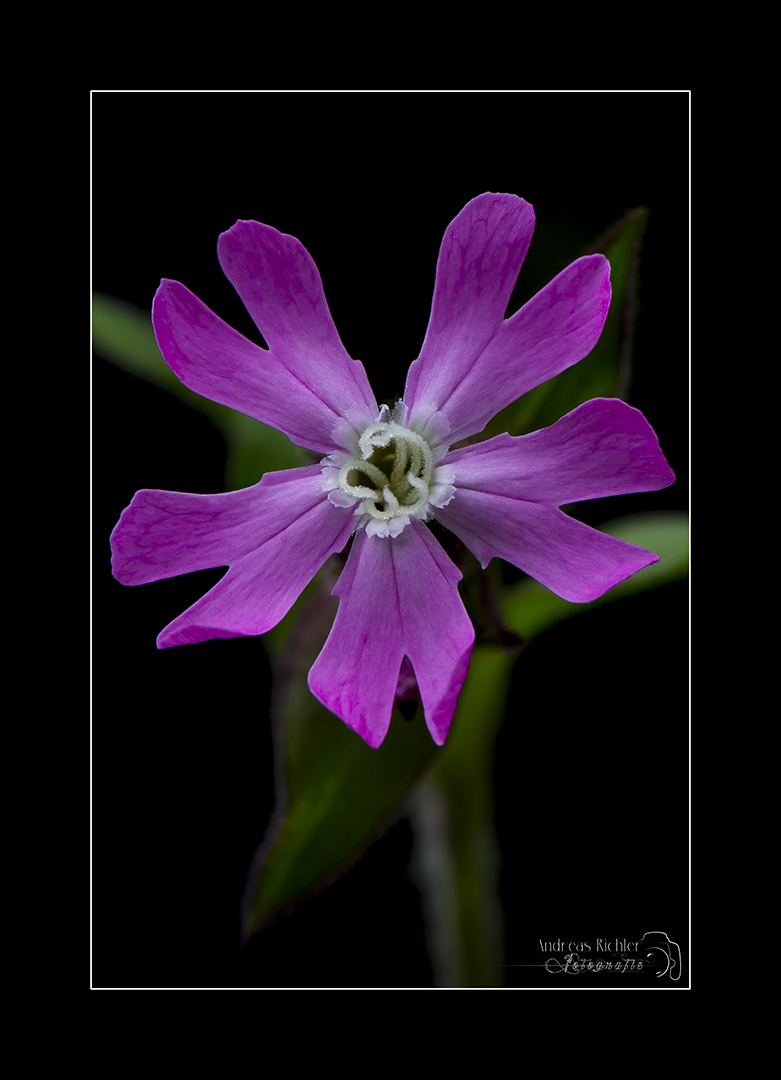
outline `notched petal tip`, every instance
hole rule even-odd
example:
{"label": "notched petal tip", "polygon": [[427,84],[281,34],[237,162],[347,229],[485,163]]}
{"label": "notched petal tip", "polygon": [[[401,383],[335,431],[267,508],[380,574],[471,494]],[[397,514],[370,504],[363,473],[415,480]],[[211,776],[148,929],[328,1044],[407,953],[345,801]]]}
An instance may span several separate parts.
{"label": "notched petal tip", "polygon": [[444,743],[466,673],[475,633],[456,588],[461,575],[426,527],[414,520],[398,537],[378,538],[365,531],[356,534],[347,564],[334,590],[341,602],[327,642],[309,673],[308,683],[313,694],[372,747],[380,746],[388,730],[403,657],[408,656],[416,676],[428,728],[438,746]]}
{"label": "notched petal tip", "polygon": [[324,495],[320,466],[266,474],[255,487],[216,495],[198,495],[146,489],[137,493],[112,534],[115,574],[124,584],[139,584],[226,565],[229,570],[212,589],[165,628],[157,641],[160,648],[218,638],[260,635],[277,624],[332,553],[343,550],[356,526],[351,512],[333,506]]}
{"label": "notched petal tip", "polygon": [[410,366],[404,396],[416,420],[422,407],[441,409],[450,424],[451,443],[478,433],[500,409],[584,358],[593,349],[603,329],[611,301],[610,264],[603,254],[586,255],[569,265],[509,319],[505,319],[507,304],[531,237],[534,217],[530,206],[509,196],[485,196],[475,199],[449,227],[441,249],[430,322],[420,357]]}

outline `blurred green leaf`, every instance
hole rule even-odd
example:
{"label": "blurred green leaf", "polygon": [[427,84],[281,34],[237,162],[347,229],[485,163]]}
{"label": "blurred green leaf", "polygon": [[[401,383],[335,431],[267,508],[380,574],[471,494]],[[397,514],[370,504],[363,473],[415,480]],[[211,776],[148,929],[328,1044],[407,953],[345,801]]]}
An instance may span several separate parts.
{"label": "blurred green leaf", "polygon": [[163,388],[175,391],[179,381],[164,361],[157,346],[151,322],[151,315],[124,301],[100,294],[92,294],[92,343],[96,352],[122,369]]}
{"label": "blurred green leaf", "polygon": [[295,903],[317,892],[360,856],[399,807],[427,764],[441,751],[431,739],[420,708],[409,723],[395,709],[389,733],[381,748],[374,750],[314,698],[306,685],[308,671],[321,649],[334,618],[337,602],[322,586],[311,591],[288,624],[275,668],[277,745],[284,747],[284,776],[277,776],[277,819],[257,858],[245,899],[244,933],[248,936]]}
{"label": "blurred green leaf", "polygon": [[637,305],[637,269],[640,249],[649,211],[642,207],[629,212],[597,241],[585,254],[604,253],[611,264],[612,299],[610,311],[601,337],[592,352],[583,360],[527,394],[501,411],[486,427],[484,434],[486,439],[505,432],[513,435],[520,435],[552,424],[586,400],[597,397],[618,397],[626,401],[631,374],[630,367],[633,329]]}
{"label": "blurred green leaf", "polygon": [[293,445],[284,434],[245,415],[213,402],[191,391],[182,384],[163,359],[156,342],[149,314],[121,300],[99,294],[92,294],[92,321],[93,347],[97,353],[125,371],[174,394],[191,407],[209,417],[222,432],[228,448],[226,486],[229,491],[251,486],[259,481],[264,472],[291,468],[308,463],[306,452]]}

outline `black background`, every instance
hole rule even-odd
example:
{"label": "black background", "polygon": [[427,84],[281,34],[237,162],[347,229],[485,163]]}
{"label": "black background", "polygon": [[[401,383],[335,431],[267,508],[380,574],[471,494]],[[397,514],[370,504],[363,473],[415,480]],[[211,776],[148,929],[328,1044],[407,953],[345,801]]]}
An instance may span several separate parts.
{"label": "black background", "polygon": [[[216,260],[216,237],[240,218],[254,218],[301,238],[320,270],[332,314],[348,353],[364,362],[378,399],[396,396],[425,335],[439,244],[446,226],[469,199],[486,190],[515,192],[534,204],[538,229],[520,279],[522,296],[531,295],[628,209],[643,204],[651,210],[643,254],[631,403],[646,413],[679,480],[667,491],[584,505],[581,517],[594,525],[623,513],[688,506],[688,96],[684,93],[369,92],[155,93],[98,92],[93,95],[93,288],[149,309],[161,276],[180,280],[226,321],[252,338],[258,335]],[[239,950],[238,905],[250,860],[265,831],[274,801],[268,665],[261,639],[233,639],[157,652],[155,634],[219,578],[221,570],[127,590],[110,577],[108,536],[121,511],[141,486],[203,492],[224,490],[225,447],[220,432],[177,400],[97,358],[94,370],[94,845],[93,984],[105,987],[424,987],[433,985],[417,892],[406,874],[413,834],[402,819],[334,886]],[[638,938],[661,929],[687,953],[687,590],[675,584],[570,620],[531,644],[517,665],[496,760],[496,822],[501,852],[506,961],[510,966],[539,963],[539,941]],[[518,966],[503,971],[506,986],[552,986],[551,979],[587,979]]]}

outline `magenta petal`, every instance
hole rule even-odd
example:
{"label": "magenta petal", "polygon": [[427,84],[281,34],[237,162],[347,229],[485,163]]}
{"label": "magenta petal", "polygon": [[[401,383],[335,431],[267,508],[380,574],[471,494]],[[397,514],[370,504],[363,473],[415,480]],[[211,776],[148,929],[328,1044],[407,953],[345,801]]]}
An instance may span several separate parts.
{"label": "magenta petal", "polygon": [[146,489],[136,492],[111,535],[113,575],[124,585],[138,585],[204,569],[230,565],[255,549],[266,538],[283,528],[290,513],[290,502],[302,502],[304,506],[312,505],[323,498],[321,468],[314,466],[305,469],[266,474],[258,484],[250,488],[225,493],[200,495],[173,491]]}
{"label": "magenta petal", "polygon": [[404,398],[414,417],[415,406],[443,408],[468,376],[472,367],[502,324],[511,293],[530,243],[534,227],[534,211],[528,203],[514,195],[486,193],[470,201],[447,228],[440,248],[430,320],[420,356],[409,368]]}
{"label": "magenta petal", "polygon": [[339,404],[329,404],[334,395],[315,381],[309,384],[274,355],[251,342],[225,323],[184,286],[175,281],[163,280],[153,302],[153,323],[158,345],[165,360],[184,385],[202,396],[251,416],[284,432],[297,444],[322,453],[330,453],[343,447],[333,434],[345,423],[343,418],[366,417],[368,423],[376,417],[376,404],[373,413],[354,386],[352,396],[345,396]]}
{"label": "magenta petal", "polygon": [[446,508],[437,511],[437,518],[467,545],[485,567],[493,557],[500,557],[517,566],[565,600],[581,603],[593,600],[643,567],[658,561],[655,554],[597,531],[553,508],[536,503],[478,491],[459,491],[457,496]]}
{"label": "magenta petal", "polygon": [[345,409],[369,416],[369,423],[376,419],[377,405],[362,363],[351,359],[344,348],[330,314],[319,273],[313,260],[300,241],[269,226],[253,221],[239,221],[219,237],[218,254],[224,272],[234,286],[274,356],[307,387],[314,389],[332,411],[344,417]]}
{"label": "magenta petal", "polygon": [[494,335],[481,354],[475,358],[466,371],[458,370],[458,380],[446,394],[437,396],[431,404],[444,411],[450,426],[449,442],[454,442],[481,431],[490,419],[511,402],[584,358],[593,348],[600,336],[609,309],[611,294],[609,264],[602,254],[580,258],[564,270],[510,319],[496,325]]}
{"label": "magenta petal", "polygon": [[639,411],[618,400],[594,399],[583,404],[550,427],[519,438],[505,435],[451,453],[445,461],[455,469],[457,496],[435,516],[470,548],[485,567],[495,555],[506,559],[570,602],[591,601],[644,566],[657,561],[655,554],[600,533],[566,516],[557,507],[563,503],[606,496],[661,489],[672,483],[675,478],[662,454],[655,433]]}
{"label": "magenta petal", "polygon": [[475,634],[455,584],[462,577],[425,526],[414,520],[397,538],[380,538],[357,532],[346,566],[333,592],[341,601],[329,638],[309,674],[309,686],[315,696],[375,748],[381,744],[388,730],[402,659],[408,655],[415,671],[428,727],[436,744],[444,744],[467,669]]}
{"label": "magenta petal", "polygon": [[485,422],[506,405],[583,359],[596,345],[607,317],[611,301],[610,264],[602,254],[595,254],[578,259],[567,267],[503,324],[477,365],[475,377],[485,379],[491,389],[486,393],[481,414],[475,416],[469,424],[470,433],[483,429],[474,427],[485,415]]}
{"label": "magenta petal", "polygon": [[663,489],[676,479],[661,451],[656,435],[640,411],[617,399],[592,399],[579,406],[550,427],[519,437],[504,435],[452,452],[447,459],[448,465],[455,465],[458,490],[468,488],[558,507],[563,504],[602,497]]}
{"label": "magenta petal", "polygon": [[139,491],[123,514],[112,535],[114,576],[125,584],[138,584],[210,567],[231,566],[227,574],[208,593],[164,629],[158,639],[159,648],[211,639],[261,634],[278,623],[331,553],[343,549],[356,523],[349,511],[335,507],[324,497],[320,466],[266,474],[256,487],[220,495],[197,495],[160,491]]}
{"label": "magenta petal", "polygon": [[496,555],[521,568],[564,599],[580,604],[596,598],[640,569],[658,561],[657,555],[596,531],[555,509],[563,503],[640,491],[657,491],[676,480],[660,449],[657,437],[642,413],[623,402],[597,398],[579,406],[546,429],[517,437],[502,435],[450,453],[445,461],[455,469],[457,493],[455,499],[435,514],[486,566]]}

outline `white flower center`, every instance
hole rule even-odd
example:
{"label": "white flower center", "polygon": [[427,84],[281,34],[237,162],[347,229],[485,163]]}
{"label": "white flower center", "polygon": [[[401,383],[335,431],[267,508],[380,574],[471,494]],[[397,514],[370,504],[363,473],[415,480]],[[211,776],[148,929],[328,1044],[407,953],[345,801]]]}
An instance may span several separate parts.
{"label": "white flower center", "polygon": [[428,416],[419,431],[406,426],[407,408],[400,400],[391,412],[386,405],[382,406],[376,421],[363,429],[357,428],[350,433],[338,432],[333,436],[353,451],[337,452],[323,460],[323,486],[332,505],[344,508],[352,508],[369,535],[379,537],[397,537],[410,522],[411,516],[425,522],[433,515],[434,508],[446,506],[456,494],[454,467],[442,463],[448,449],[441,440],[431,446],[428,423],[435,438],[441,435],[441,424],[431,424]]}
{"label": "white flower center", "polygon": [[433,455],[427,442],[415,432],[393,421],[372,424],[360,435],[359,446],[362,457],[350,460],[343,464],[338,475],[338,487],[347,495],[362,501],[364,512],[381,521],[421,514],[428,500],[434,470]]}

